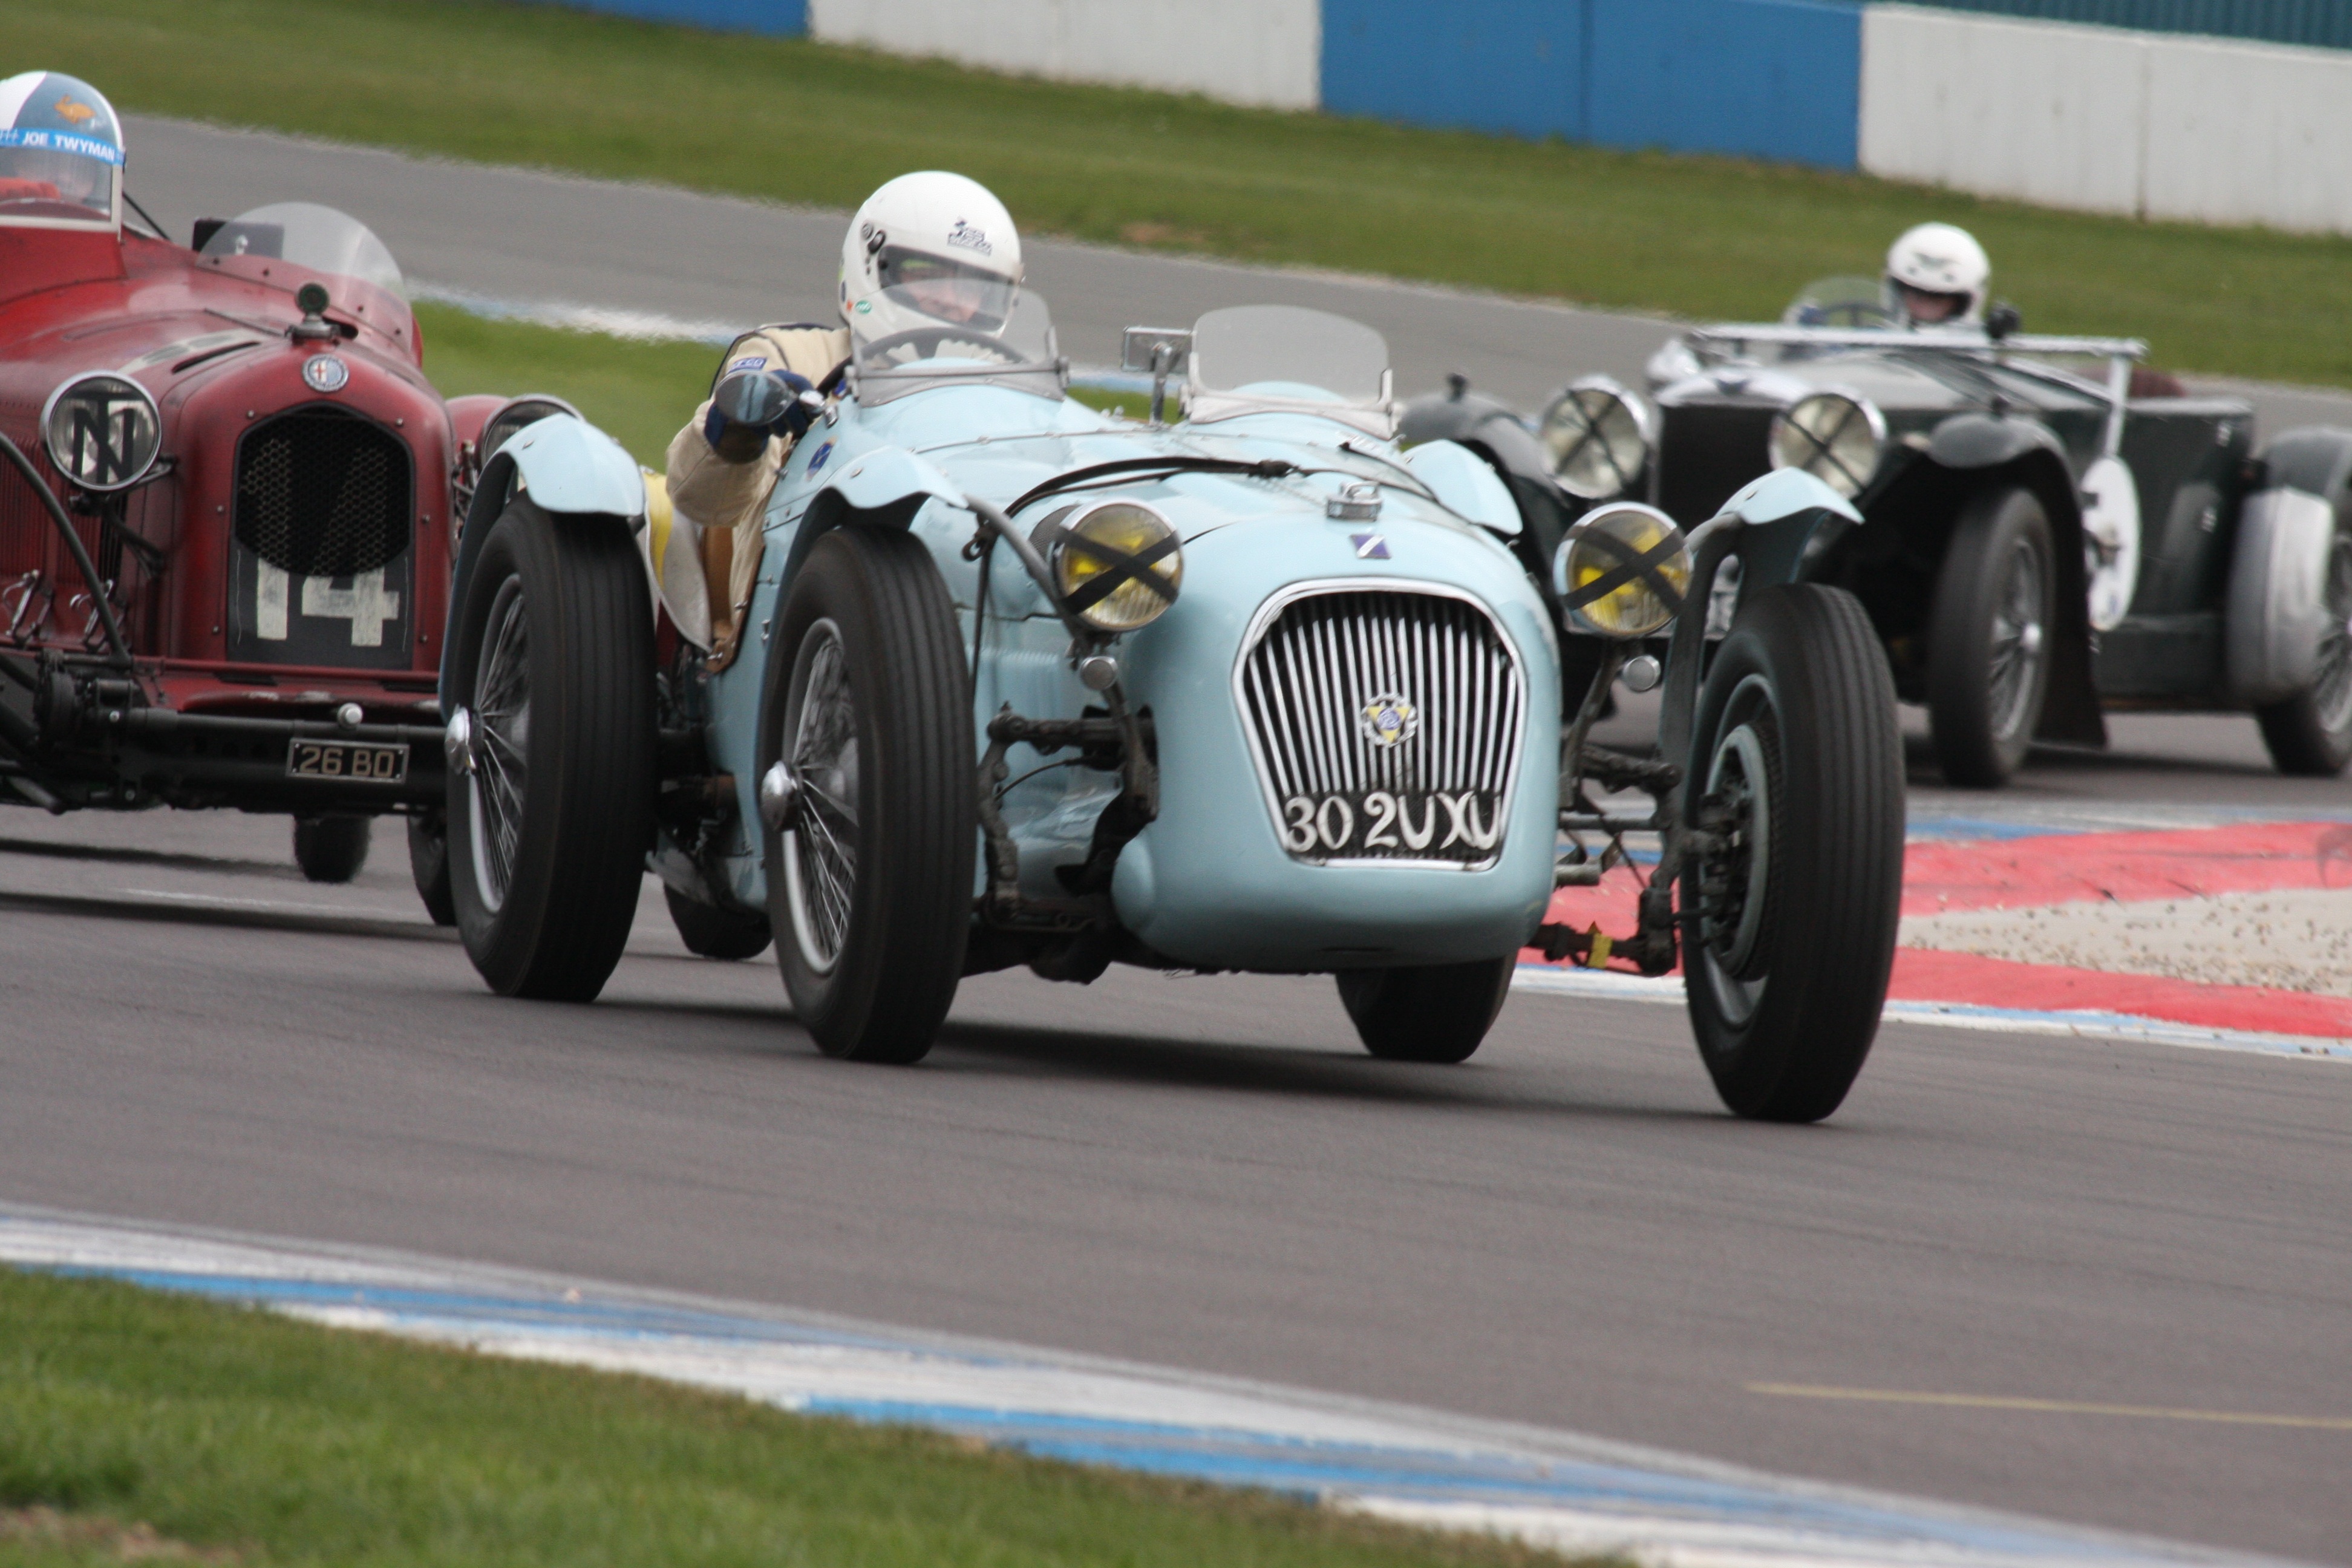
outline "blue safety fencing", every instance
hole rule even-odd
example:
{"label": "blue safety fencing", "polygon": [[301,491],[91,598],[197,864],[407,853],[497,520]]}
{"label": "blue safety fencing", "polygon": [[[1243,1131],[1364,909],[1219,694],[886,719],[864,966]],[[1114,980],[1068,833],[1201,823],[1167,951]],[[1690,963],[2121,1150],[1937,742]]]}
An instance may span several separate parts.
{"label": "blue safety fencing", "polygon": [[2138,30],[2207,35],[2305,46],[2352,48],[2352,0],[1934,0],[1939,7],[2053,21],[2106,26]]}
{"label": "blue safety fencing", "polygon": [[721,31],[798,37],[808,33],[807,0],[558,0],[571,7]]}
{"label": "blue safety fencing", "polygon": [[1416,0],[1324,0],[1321,75],[1324,107],[1333,112],[1537,137],[1553,136],[1616,146],[1718,153],[1843,168],[1855,165],[1861,59],[1860,5],[1821,0],[1459,0],[1436,7]]}

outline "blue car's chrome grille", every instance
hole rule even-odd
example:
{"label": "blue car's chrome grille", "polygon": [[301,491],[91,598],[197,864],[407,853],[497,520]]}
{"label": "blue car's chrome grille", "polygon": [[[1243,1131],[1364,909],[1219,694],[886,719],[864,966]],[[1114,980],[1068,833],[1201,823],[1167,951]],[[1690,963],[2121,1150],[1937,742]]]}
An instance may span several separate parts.
{"label": "blue car's chrome grille", "polygon": [[1369,590],[1352,584],[1300,584],[1260,609],[1235,674],[1236,693],[1277,832],[1292,856],[1314,862],[1488,864],[1499,854],[1525,730],[1526,682],[1517,651],[1483,605],[1436,584]]}

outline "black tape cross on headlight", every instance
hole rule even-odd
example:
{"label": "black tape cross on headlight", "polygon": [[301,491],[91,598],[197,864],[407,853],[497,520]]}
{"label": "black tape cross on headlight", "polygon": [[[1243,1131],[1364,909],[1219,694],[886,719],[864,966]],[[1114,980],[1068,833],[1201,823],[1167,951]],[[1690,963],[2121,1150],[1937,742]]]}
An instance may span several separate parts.
{"label": "black tape cross on headlight", "polygon": [[1570,450],[1556,461],[1555,472],[1567,469],[1589,449],[1597,448],[1621,490],[1630,489],[1637,473],[1628,473],[1619,461],[1614,448],[1595,415],[1572,395],[1567,400],[1567,407],[1572,411],[1577,437]]}
{"label": "black tape cross on headlight", "polygon": [[1132,580],[1166,603],[1171,605],[1176,597],[1174,590],[1150,567],[1181,549],[1181,540],[1172,532],[1134,554],[1065,529],[1056,519],[1049,519],[1032,536],[1040,546],[1080,551],[1104,563],[1104,569],[1067,596],[1067,608],[1081,615]]}
{"label": "black tape cross on headlight", "polygon": [[[1785,421],[1787,427],[1796,432],[1812,449],[1812,455],[1801,466],[1814,472],[1816,464],[1825,463],[1843,477],[1852,489],[1848,493],[1857,492],[1866,485],[1871,476],[1869,471],[1856,472],[1838,453],[1835,446],[1857,419],[1867,419],[1859,405],[1840,396],[1843,408],[1834,425],[1825,432],[1818,432],[1801,421],[1790,418]],[[1876,447],[1874,441],[1872,457],[1876,457]]]}
{"label": "black tape cross on headlight", "polygon": [[1658,568],[1676,559],[1684,546],[1684,536],[1673,531],[1645,552],[1604,530],[1591,529],[1574,538],[1574,544],[1591,543],[1617,557],[1620,563],[1583,585],[1572,588],[1563,602],[1570,610],[1580,609],[1639,579],[1673,613],[1678,613],[1683,603],[1683,595]]}

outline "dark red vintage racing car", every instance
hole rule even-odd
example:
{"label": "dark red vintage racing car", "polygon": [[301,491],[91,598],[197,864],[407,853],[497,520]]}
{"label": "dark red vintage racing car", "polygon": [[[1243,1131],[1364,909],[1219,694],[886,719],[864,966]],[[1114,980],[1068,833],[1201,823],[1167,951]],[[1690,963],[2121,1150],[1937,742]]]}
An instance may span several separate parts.
{"label": "dark red vintage racing car", "polygon": [[192,247],[126,225],[121,136],[113,111],[88,85],[53,72],[0,81],[0,798],[58,812],[78,808],[221,807],[292,815],[296,859],[314,880],[346,880],[364,859],[373,816],[405,814],[420,890],[438,919],[449,917],[438,830],[444,762],[436,687],[456,515],[484,447],[554,405],[550,400],[443,399],[423,374],[419,332],[393,257],[362,223],[327,207],[290,202],[197,225]]}

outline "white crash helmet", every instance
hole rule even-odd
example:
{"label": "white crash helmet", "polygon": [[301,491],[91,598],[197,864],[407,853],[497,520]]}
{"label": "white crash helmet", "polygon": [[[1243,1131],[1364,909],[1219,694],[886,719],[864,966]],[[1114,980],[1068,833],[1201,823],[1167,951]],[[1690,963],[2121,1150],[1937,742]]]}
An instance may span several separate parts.
{"label": "white crash helmet", "polygon": [[1012,313],[1023,276],[1020,238],[1007,210],[987,188],[961,174],[933,171],[902,174],[877,189],[856,212],[845,237],[838,302],[844,318],[862,340],[872,342],[899,332],[944,323],[991,335],[1001,332]]}
{"label": "white crash helmet", "polygon": [[126,158],[120,123],[107,100],[87,82],[62,73],[35,70],[0,79],[0,226],[119,227],[121,174]]}
{"label": "white crash helmet", "polygon": [[1887,255],[1885,289],[1887,307],[1900,321],[1915,321],[1903,292],[1904,288],[1954,298],[1958,305],[1942,321],[1972,323],[1982,320],[1991,269],[1989,258],[1981,246],[1969,232],[1949,224],[1931,222],[1910,228],[1895,242]]}

